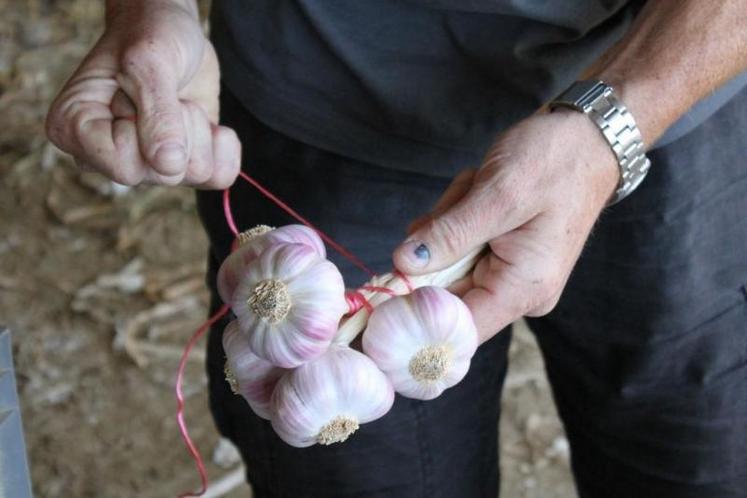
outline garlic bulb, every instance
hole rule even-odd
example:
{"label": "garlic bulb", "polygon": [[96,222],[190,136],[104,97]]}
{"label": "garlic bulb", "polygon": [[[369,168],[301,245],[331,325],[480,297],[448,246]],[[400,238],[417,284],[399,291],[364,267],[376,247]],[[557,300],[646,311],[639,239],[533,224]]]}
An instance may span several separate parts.
{"label": "garlic bulb", "polygon": [[337,330],[340,319],[348,309],[342,276],[334,264],[321,257],[315,249],[305,244],[291,243],[277,243],[264,250],[260,256],[246,266],[230,303],[242,333],[246,336],[251,350],[260,357],[280,367],[291,368],[320,355],[328,348]]}
{"label": "garlic bulb", "polygon": [[271,421],[276,433],[287,443],[296,447],[306,447],[317,443],[326,445],[344,441],[358,429],[359,425],[380,418],[390,410],[394,399],[394,392],[390,382],[371,360],[363,354],[345,346],[334,346],[322,356],[291,371],[279,381],[273,394],[272,403],[273,409]]}
{"label": "garlic bulb", "polygon": [[[416,276],[403,274],[396,272],[375,276],[364,286],[358,292],[367,300],[369,304],[375,307],[388,300],[394,295],[406,294],[417,288],[428,286],[447,287],[468,274],[474,267],[486,246],[482,246],[474,249],[452,265],[439,271]],[[344,319],[336,336],[332,343],[348,345],[365,329],[369,316],[368,308],[363,307],[351,316]],[[366,287],[381,288],[388,288],[391,292],[386,293],[368,289]]]}
{"label": "garlic bulb", "polygon": [[260,358],[251,351],[245,337],[240,334],[238,324],[235,320],[229,323],[224,330],[222,340],[224,350],[226,357],[225,374],[233,392],[242,396],[257,415],[266,419],[270,420],[270,402],[273,391],[278,381],[287,370],[276,366],[271,363]]}
{"label": "garlic bulb", "polygon": [[230,303],[234,292],[246,266],[254,260],[267,248],[277,243],[301,243],[313,248],[321,258],[326,258],[326,250],[323,242],[316,232],[312,229],[302,225],[295,224],[279,227],[274,229],[266,225],[259,225],[238,235],[240,246],[226,258],[219,269],[217,277],[217,287],[219,295],[225,303]]}
{"label": "garlic bulb", "polygon": [[462,300],[441,287],[421,287],[407,295],[394,297],[375,308],[370,317],[362,338],[363,350],[390,379],[398,393],[408,397],[426,400],[439,396],[443,391],[459,382],[466,374],[478,344],[478,335],[471,313]]}

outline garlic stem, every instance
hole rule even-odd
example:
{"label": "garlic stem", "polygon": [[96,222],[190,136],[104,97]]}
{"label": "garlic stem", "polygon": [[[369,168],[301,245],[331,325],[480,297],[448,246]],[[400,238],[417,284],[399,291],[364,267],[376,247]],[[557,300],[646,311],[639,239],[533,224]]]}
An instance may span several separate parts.
{"label": "garlic stem", "polygon": [[[473,250],[454,264],[442,270],[422,275],[413,276],[407,275],[407,282],[395,273],[387,273],[373,277],[364,287],[385,287],[391,289],[395,295],[407,294],[411,290],[426,286],[447,287],[458,280],[464,277],[473,269],[485,247],[481,246]],[[369,310],[362,308],[348,318],[343,320],[333,341],[334,344],[348,345],[365,329],[369,315]],[[382,292],[375,292],[362,288],[358,290],[370,304],[373,308],[391,298],[390,294]]]}

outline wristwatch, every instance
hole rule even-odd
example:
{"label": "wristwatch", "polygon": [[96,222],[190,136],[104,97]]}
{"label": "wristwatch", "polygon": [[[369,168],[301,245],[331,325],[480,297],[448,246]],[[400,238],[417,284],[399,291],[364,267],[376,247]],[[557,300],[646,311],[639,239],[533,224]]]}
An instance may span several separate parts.
{"label": "wristwatch", "polygon": [[615,204],[626,197],[638,187],[645,177],[650,167],[650,160],[646,157],[641,134],[631,114],[618,99],[612,87],[599,80],[585,80],[575,82],[565,91],[549,103],[549,108],[564,107],[583,112],[590,117],[600,130],[612,149],[617,158],[620,171],[620,179],[617,189],[607,205]]}

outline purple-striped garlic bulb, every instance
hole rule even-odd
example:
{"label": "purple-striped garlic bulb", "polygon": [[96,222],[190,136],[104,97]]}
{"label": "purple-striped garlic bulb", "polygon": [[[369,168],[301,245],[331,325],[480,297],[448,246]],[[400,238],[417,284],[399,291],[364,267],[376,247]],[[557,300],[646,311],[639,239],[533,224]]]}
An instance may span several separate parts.
{"label": "purple-striped garlic bulb", "polygon": [[272,425],[278,435],[288,444],[295,447],[306,447],[315,444],[326,445],[344,441],[358,429],[360,425],[380,418],[390,410],[394,399],[394,392],[390,381],[367,356],[346,346],[333,346],[324,355],[289,372],[278,383],[272,397]]}
{"label": "purple-striped garlic bulb", "polygon": [[238,324],[236,320],[229,323],[224,330],[222,340],[224,350],[226,357],[225,371],[226,379],[234,393],[242,396],[257,415],[265,419],[270,419],[271,409],[271,396],[278,381],[287,370],[276,366],[254,354],[250,349],[246,338],[239,332]]}
{"label": "purple-striped garlic bulb", "polygon": [[441,287],[420,287],[408,295],[394,297],[376,307],[370,317],[362,338],[363,350],[389,378],[397,392],[407,397],[425,400],[436,398],[446,389],[461,381],[468,371],[471,359],[478,345],[478,334],[470,311],[461,299]]}
{"label": "purple-striped garlic bulb", "polygon": [[297,243],[304,244],[314,249],[321,258],[326,258],[326,250],[323,242],[314,230],[302,225],[293,224],[275,228],[264,225],[259,225],[238,235],[239,247],[226,258],[219,268],[217,279],[217,287],[219,295],[225,303],[230,303],[235,290],[247,265],[253,261],[267,248],[277,243]]}
{"label": "purple-striped garlic bulb", "polygon": [[289,368],[295,367],[320,355],[327,350],[337,330],[340,319],[348,309],[345,297],[345,289],[342,276],[334,264],[320,256],[317,250],[305,244],[291,243],[277,243],[264,250],[260,256],[247,265],[232,297],[230,304],[239,324],[239,329],[246,338],[252,351],[260,357],[280,367]]}

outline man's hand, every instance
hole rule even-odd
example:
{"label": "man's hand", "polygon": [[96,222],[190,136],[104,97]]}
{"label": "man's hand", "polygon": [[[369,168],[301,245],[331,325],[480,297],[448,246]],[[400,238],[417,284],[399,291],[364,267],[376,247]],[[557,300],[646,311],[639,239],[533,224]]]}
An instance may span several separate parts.
{"label": "man's hand", "polygon": [[106,31],[54,100],[47,118],[47,135],[56,146],[73,156],[81,167],[97,170],[118,183],[132,185],[143,183],[173,185],[188,185],[203,188],[225,188],[231,185],[238,174],[240,161],[240,144],[233,130],[217,125],[218,113],[219,71],[216,57],[211,45],[202,33],[194,2],[171,0],[131,0],[124,2],[108,1]]}
{"label": "man's hand", "polygon": [[445,268],[459,259],[472,249],[487,243],[490,250],[479,261],[473,273],[452,288],[470,307],[483,342],[519,317],[544,315],[554,307],[595,221],[617,186],[619,175],[616,159],[599,131],[584,114],[560,109],[553,114],[537,114],[521,122],[496,140],[479,171],[469,170],[458,176],[429,215],[413,222],[411,235],[394,253],[395,266],[406,273],[419,274]]}
{"label": "man's hand", "polygon": [[[471,309],[483,341],[519,317],[544,315],[554,307],[598,215],[618,184],[619,171],[611,149],[591,120],[579,112],[563,110],[550,114],[535,114],[499,137],[478,172],[465,172],[454,181],[430,215],[414,222],[411,235],[394,253],[395,267],[407,273],[418,274],[441,269],[456,261],[470,250],[487,242],[491,251],[479,261],[472,275],[453,287]],[[587,79],[600,79],[613,86],[635,118],[646,145],[650,145],[697,101],[747,69],[747,30],[743,29],[747,18],[747,0],[704,2],[697,0],[663,0],[646,3],[629,32],[584,73]]]}

